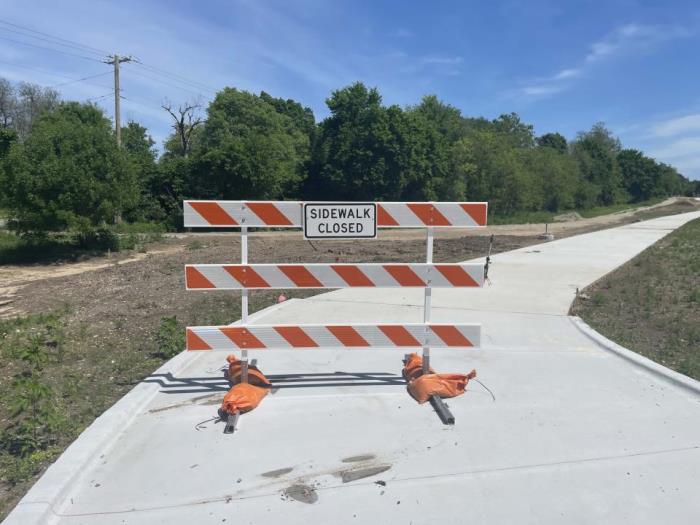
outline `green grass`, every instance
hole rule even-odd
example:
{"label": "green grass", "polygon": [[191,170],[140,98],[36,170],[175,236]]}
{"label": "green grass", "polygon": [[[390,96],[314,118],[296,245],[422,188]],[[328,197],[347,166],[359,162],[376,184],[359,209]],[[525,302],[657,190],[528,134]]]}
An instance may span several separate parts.
{"label": "green grass", "polygon": [[656,204],[662,201],[662,197],[642,202],[632,204],[628,203],[622,203],[606,206],[601,206],[585,209],[565,210],[561,210],[557,212],[539,211],[522,211],[507,215],[501,215],[497,214],[489,217],[489,224],[496,225],[544,223],[549,223],[554,222],[554,217],[558,215],[570,212],[577,212],[582,218],[591,218],[635,209]]}
{"label": "green grass", "polygon": [[700,380],[700,218],[683,226],[643,252],[628,263],[585,290],[588,300],[577,299],[572,309],[572,313],[581,317],[591,326],[610,339],[672,369]]}
{"label": "green grass", "polygon": [[657,198],[637,203],[621,203],[605,206],[600,206],[586,209],[576,210],[583,218],[591,218],[625,211],[639,209],[637,208],[653,205],[663,201],[663,198]]}

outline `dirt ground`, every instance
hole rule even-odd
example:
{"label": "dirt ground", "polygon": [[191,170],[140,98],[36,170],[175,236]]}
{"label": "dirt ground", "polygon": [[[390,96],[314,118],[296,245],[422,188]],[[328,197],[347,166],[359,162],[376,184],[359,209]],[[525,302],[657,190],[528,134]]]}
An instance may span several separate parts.
{"label": "dirt ground", "polygon": [[[24,315],[37,312],[32,303],[35,296],[27,285],[33,282],[72,276],[134,263],[152,264],[149,259],[160,258],[165,261],[178,252],[198,252],[203,249],[202,255],[215,257],[219,255],[213,247],[227,245],[220,258],[194,262],[231,262],[237,260],[240,248],[235,234],[207,233],[169,234],[164,241],[150,245],[147,253],[118,253],[77,262],[58,264],[12,265],[0,266],[0,319]],[[337,256],[338,260],[347,262],[404,261],[395,257],[415,251],[415,256],[411,260],[420,260],[424,231],[420,229],[387,229],[380,231],[378,240],[363,243],[345,242],[330,244],[326,241],[310,244],[299,240],[300,231],[262,231],[251,234],[250,260],[258,262],[333,262]],[[485,254],[472,251],[459,253],[466,245],[485,246],[484,238],[494,234],[498,240],[495,249],[502,244],[513,248],[538,242],[537,236],[545,231],[545,224],[521,224],[517,225],[500,225],[477,229],[444,229],[436,231],[436,241],[440,248],[436,247],[436,257],[443,257],[443,261],[464,259]],[[658,216],[685,212],[700,207],[700,202],[683,198],[672,198],[652,206],[590,218],[554,222],[546,226],[548,232],[559,238],[597,230]],[[286,247],[283,251],[273,250],[280,242]],[[284,253],[287,259],[282,260],[274,253]],[[473,239],[470,244],[464,239]]]}
{"label": "dirt ground", "polygon": [[[240,260],[239,235],[229,234],[177,234],[148,247],[149,253],[122,253],[75,263],[0,267],[0,284],[0,329],[3,359],[0,363],[0,399],[7,400],[12,391],[12,381],[22,370],[22,361],[11,357],[11,346],[18,347],[31,336],[38,334],[45,338],[51,361],[42,372],[42,378],[55,393],[56,403],[69,423],[48,453],[30,465],[21,464],[14,469],[26,469],[11,477],[4,473],[0,475],[0,520],[59,453],[92,421],[165,360],[156,336],[165,318],[176,317],[178,335],[182,335],[185,325],[226,324],[240,318],[240,294],[232,291],[185,292],[183,267],[187,263],[230,263]],[[252,233],[249,242],[249,261],[254,262],[418,262],[425,259],[424,230],[384,230],[374,241],[317,241],[312,245],[301,238],[300,231]],[[438,262],[455,262],[487,255],[490,234],[494,235],[493,254],[544,242],[537,237],[544,231],[544,225],[493,226],[477,230],[446,230],[436,232],[434,260]],[[550,225],[549,231],[559,238],[662,215],[690,211],[696,207],[691,201],[676,201],[651,209]],[[288,297],[305,297],[318,292],[313,290],[251,291],[250,308],[255,311],[275,303],[282,292]],[[9,410],[7,402],[0,402],[0,431],[9,423]],[[40,314],[53,315],[50,328]],[[6,456],[0,460],[11,462],[17,458]]]}

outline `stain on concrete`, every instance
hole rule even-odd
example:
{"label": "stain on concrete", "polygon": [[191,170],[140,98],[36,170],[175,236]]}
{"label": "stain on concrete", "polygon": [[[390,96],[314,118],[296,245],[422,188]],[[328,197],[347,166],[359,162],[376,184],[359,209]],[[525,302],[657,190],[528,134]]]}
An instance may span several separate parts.
{"label": "stain on concrete", "polygon": [[355,462],[368,461],[374,459],[375,459],[376,456],[372,454],[363,454],[365,455],[360,455],[352,456],[345,458],[344,457],[341,461],[344,463],[351,463]]}
{"label": "stain on concrete", "polygon": [[375,466],[346,470],[339,473],[343,483],[347,483],[353,481],[373,476],[385,472],[390,469],[392,465],[379,465]]}
{"label": "stain on concrete", "polygon": [[156,413],[191,405],[217,405],[221,403],[224,397],[219,393],[215,394],[209,394],[195,397],[180,403],[152,409],[147,412],[151,413]]}
{"label": "stain on concrete", "polygon": [[284,490],[283,494],[286,498],[290,498],[297,501],[308,504],[312,504],[318,502],[318,495],[315,489],[311,486],[303,484],[294,484]]}
{"label": "stain on concrete", "polygon": [[266,472],[261,474],[262,476],[270,478],[277,478],[289,473],[293,471],[295,469],[292,467],[285,467],[287,468],[283,468]]}

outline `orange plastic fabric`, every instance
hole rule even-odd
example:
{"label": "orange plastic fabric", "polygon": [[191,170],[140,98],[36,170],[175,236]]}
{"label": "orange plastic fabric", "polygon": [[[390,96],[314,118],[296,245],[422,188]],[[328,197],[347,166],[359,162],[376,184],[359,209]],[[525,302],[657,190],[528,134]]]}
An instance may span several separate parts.
{"label": "orange plastic fabric", "polygon": [[[415,353],[411,353],[407,358],[404,365],[403,372],[404,377],[409,383],[423,374],[422,368],[423,364],[422,357]],[[432,375],[434,371],[431,367],[429,371]]]}
{"label": "orange plastic fabric", "polygon": [[405,360],[403,371],[403,376],[407,380],[409,393],[421,404],[429,400],[432,395],[436,395],[442,398],[450,398],[463,394],[470,379],[476,378],[476,371],[472,370],[469,374],[437,374],[431,367],[428,374],[423,374],[423,358],[416,353],[411,353]]}
{"label": "orange plastic fabric", "polygon": [[442,398],[450,398],[463,394],[470,379],[476,378],[476,371],[472,370],[469,374],[430,374],[422,375],[413,380],[408,383],[408,390],[412,397],[422,404],[429,400],[431,396],[436,395]]}
{"label": "orange plastic fabric", "polygon": [[[235,384],[241,382],[242,370],[242,362],[237,359],[235,355],[232,354],[226,357],[229,364],[228,373],[228,377],[231,382]],[[248,367],[248,383],[254,385],[262,387],[270,387],[271,383],[257,367],[250,365]]]}
{"label": "orange plastic fabric", "polygon": [[268,389],[247,383],[238,383],[231,388],[224,398],[220,411],[233,414],[237,411],[244,413],[254,409],[259,405],[262,400],[268,393]]}

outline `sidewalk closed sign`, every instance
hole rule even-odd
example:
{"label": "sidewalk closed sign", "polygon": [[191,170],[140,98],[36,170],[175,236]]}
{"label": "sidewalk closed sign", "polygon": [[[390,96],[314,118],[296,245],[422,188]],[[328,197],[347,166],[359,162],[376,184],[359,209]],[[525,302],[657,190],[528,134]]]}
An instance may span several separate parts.
{"label": "sidewalk closed sign", "polygon": [[305,239],[332,239],[375,238],[377,234],[376,203],[324,203],[305,203],[303,210],[303,230]]}

